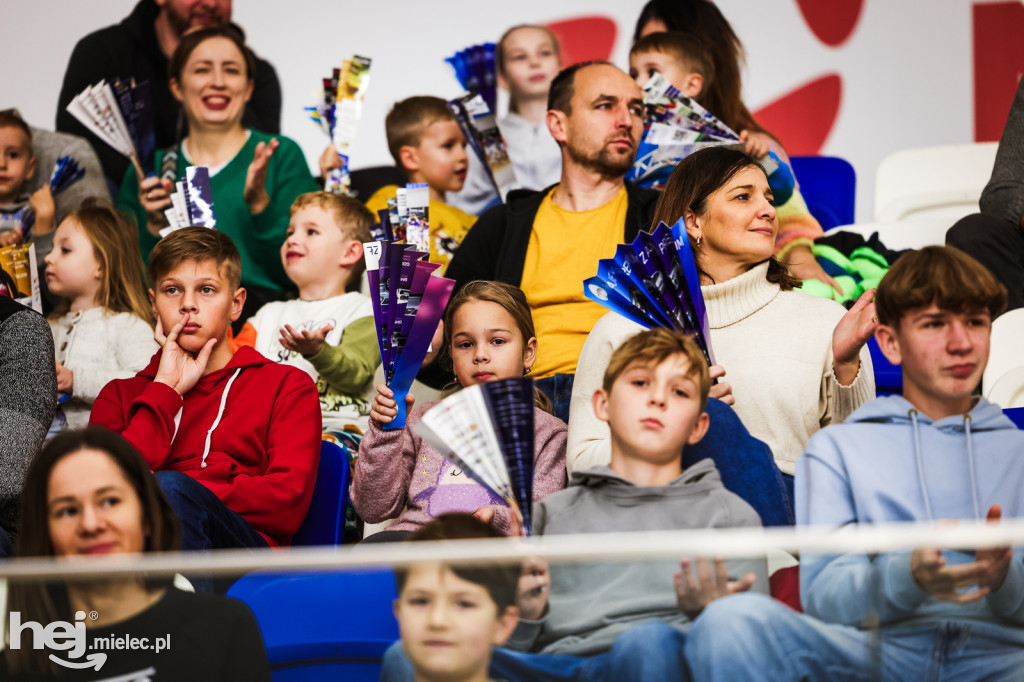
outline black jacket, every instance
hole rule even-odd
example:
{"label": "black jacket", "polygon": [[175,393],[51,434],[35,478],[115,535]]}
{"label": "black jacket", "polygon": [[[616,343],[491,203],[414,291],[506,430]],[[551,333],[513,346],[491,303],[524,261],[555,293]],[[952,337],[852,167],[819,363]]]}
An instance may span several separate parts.
{"label": "black jacket", "polygon": [[[530,237],[536,215],[543,200],[550,191],[552,187],[539,191],[520,190],[509,193],[505,204],[493,207],[482,215],[465,237],[447,268],[445,277],[456,280],[456,290],[472,280],[496,280],[520,287]],[[628,202],[622,242],[632,242],[640,230],[650,230],[655,207],[660,191],[641,188],[625,183]],[[598,269],[595,262],[594,273]]]}
{"label": "black jacket", "polygon": [[[160,50],[154,25],[159,9],[153,0],[140,0],[130,15],[121,22],[94,32],[79,40],[71,55],[59,96],[56,123],[57,130],[85,137],[94,147],[109,182],[113,183],[115,195],[131,162],[93,135],[65,110],[68,103],[88,86],[106,80],[134,78],[137,82],[146,81],[150,83],[154,121],[156,149],[168,148],[177,143],[187,132],[180,105],[170,92],[168,84],[168,59]],[[246,108],[243,125],[271,134],[280,133],[281,89],[275,70],[267,61],[257,58],[253,96]]]}
{"label": "black jacket", "polygon": [[[520,287],[530,237],[536,215],[543,200],[554,186],[539,191],[521,190],[510,192],[505,204],[496,206],[484,213],[466,235],[448,266],[444,276],[456,281],[455,291],[473,280],[494,280]],[[650,230],[655,207],[660,191],[640,188],[626,182],[627,206],[622,242],[632,242],[641,230]],[[452,378],[449,349],[444,347],[434,362],[421,370],[417,378],[422,382],[435,388],[443,388]],[[597,262],[593,272],[597,273]]]}

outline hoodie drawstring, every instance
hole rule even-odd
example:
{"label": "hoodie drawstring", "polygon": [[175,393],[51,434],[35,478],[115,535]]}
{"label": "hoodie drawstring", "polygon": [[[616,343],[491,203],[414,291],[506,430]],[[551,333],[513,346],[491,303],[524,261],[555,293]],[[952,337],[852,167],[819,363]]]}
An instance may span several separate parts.
{"label": "hoodie drawstring", "polygon": [[915,409],[911,409],[908,414],[912,420],[915,457],[919,485],[925,508],[928,521],[934,520],[923,472],[923,459],[920,445],[919,426],[917,417],[919,412]]}
{"label": "hoodie drawstring", "polygon": [[202,457],[201,468],[207,468],[207,457],[210,451],[212,435],[219,424],[224,413],[229,392],[233,383],[243,369],[240,366],[233,374],[228,381],[222,393],[221,399],[217,415],[212,425],[206,435],[204,451]]}
{"label": "hoodie drawstring", "polygon": [[973,506],[976,521],[981,521],[983,517],[981,516],[976,479],[976,465],[972,444],[972,436],[971,425],[973,420],[970,414],[964,414],[964,420],[969,466]]}
{"label": "hoodie drawstring", "polygon": [[[915,409],[910,409],[908,414],[912,421],[913,429],[915,456],[919,485],[924,503],[928,521],[933,521],[934,519],[923,471],[923,459],[920,445],[919,426],[917,418],[919,412]],[[965,430],[972,498],[975,520],[982,520],[980,508],[976,478],[976,463],[973,451],[971,425],[973,420],[970,414],[963,415]]]}

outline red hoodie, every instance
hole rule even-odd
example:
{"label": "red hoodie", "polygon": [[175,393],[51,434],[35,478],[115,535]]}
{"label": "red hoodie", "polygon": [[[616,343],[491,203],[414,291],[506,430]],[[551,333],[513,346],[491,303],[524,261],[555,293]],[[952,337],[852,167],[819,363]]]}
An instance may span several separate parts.
{"label": "red hoodie", "polygon": [[240,347],[226,367],[206,375],[182,397],[168,385],[154,382],[162,351],[156,352],[148,366],[133,378],[110,381],[102,390],[93,405],[90,422],[120,433],[137,448],[154,471],[180,471],[191,476],[211,490],[229,508],[241,515],[273,546],[288,545],[307,512],[317,473],[321,435],[321,412],[317,388],[306,372],[270,361],[252,348]]}

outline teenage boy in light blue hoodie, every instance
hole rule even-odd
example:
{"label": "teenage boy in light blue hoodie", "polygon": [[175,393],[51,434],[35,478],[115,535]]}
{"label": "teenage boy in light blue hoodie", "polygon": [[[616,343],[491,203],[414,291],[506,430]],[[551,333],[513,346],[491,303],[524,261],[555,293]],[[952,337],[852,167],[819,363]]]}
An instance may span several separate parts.
{"label": "teenage boy in light blue hoodie", "polygon": [[[971,521],[1024,516],[1024,436],[996,406],[972,394],[987,364],[992,317],[1004,310],[1007,292],[986,269],[966,255],[950,247],[930,247],[901,256],[880,284],[876,297],[879,346],[893,364],[901,364],[905,394],[877,399],[861,407],[842,424],[825,428],[811,439],[797,465],[796,486],[797,524],[840,528],[860,523]],[[805,616],[756,595],[735,595],[709,605],[691,631],[685,650],[696,680],[766,679],[893,680],[928,679],[1020,679],[1024,671],[1024,565],[1021,552],[1007,547],[967,553],[923,546],[907,552],[882,554],[802,555],[801,592]]]}

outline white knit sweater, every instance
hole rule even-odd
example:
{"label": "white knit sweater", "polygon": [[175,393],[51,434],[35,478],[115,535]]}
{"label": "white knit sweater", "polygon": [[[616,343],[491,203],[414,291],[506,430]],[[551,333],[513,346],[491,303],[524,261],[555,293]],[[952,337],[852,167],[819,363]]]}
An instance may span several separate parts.
{"label": "white knit sweater", "polygon": [[[702,287],[708,313],[711,343],[717,363],[723,366],[735,399],[735,410],[751,434],[768,444],[781,471],[792,475],[796,461],[810,436],[828,424],[841,422],[860,405],[874,398],[875,389],[869,350],[865,345],[860,354],[861,369],[851,386],[840,386],[832,370],[832,332],[846,311],[839,303],[795,291],[784,292],[766,280],[767,262],[746,273],[721,284]],[[595,417],[591,402],[594,391],[601,386],[606,365],[614,349],[643,328],[611,312],[598,321],[585,342],[577,368],[571,400],[567,458],[569,472],[609,463],[608,426]]]}
{"label": "white knit sweater", "polygon": [[111,380],[132,377],[146,366],[159,347],[154,338],[154,332],[147,322],[131,313],[110,313],[100,306],[89,310],[70,313],[49,321],[54,340],[56,360],[73,372],[72,397],[61,405],[70,428],[79,428],[88,425],[91,406],[101,389]]}

